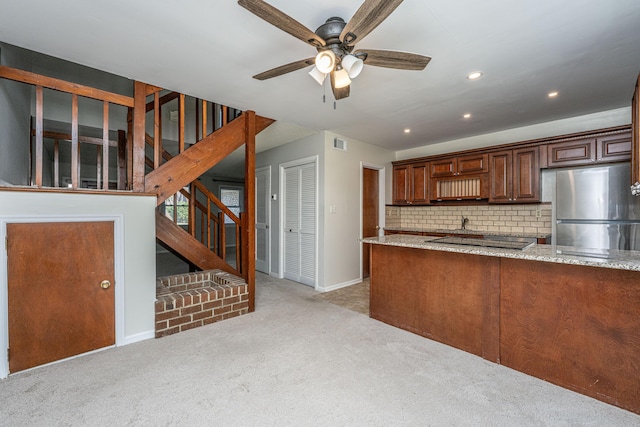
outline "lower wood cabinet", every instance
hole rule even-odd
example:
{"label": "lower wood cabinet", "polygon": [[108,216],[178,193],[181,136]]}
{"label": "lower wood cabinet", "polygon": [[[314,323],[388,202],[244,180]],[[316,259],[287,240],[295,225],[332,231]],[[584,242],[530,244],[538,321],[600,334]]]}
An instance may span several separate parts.
{"label": "lower wood cabinet", "polygon": [[527,203],[540,201],[540,184],[539,151],[538,147],[525,148],[489,153],[489,180],[490,188],[489,203]]}

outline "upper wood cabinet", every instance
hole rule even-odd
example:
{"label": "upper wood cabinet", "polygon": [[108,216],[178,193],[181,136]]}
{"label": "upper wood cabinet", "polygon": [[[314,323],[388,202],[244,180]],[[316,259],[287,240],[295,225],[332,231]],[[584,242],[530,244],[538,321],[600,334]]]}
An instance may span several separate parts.
{"label": "upper wood cabinet", "polygon": [[598,163],[602,163],[624,161],[628,161],[631,156],[631,134],[627,132],[597,137],[552,143],[542,146],[541,150],[546,150],[546,167],[552,168],[556,167],[577,166],[583,166]]}
{"label": "upper wood cabinet", "polygon": [[432,178],[457,176],[462,175],[484,173],[488,172],[488,159],[487,154],[474,154],[433,161],[431,162],[430,175]]}
{"label": "upper wood cabinet", "polygon": [[538,146],[518,149],[501,151],[489,153],[489,182],[490,186],[489,203],[527,203],[540,201],[540,175]]}
{"label": "upper wood cabinet", "polygon": [[420,162],[416,163],[401,165],[394,165],[393,170],[393,204],[417,205],[424,204],[429,204],[428,189],[428,167],[429,163],[425,162]]}

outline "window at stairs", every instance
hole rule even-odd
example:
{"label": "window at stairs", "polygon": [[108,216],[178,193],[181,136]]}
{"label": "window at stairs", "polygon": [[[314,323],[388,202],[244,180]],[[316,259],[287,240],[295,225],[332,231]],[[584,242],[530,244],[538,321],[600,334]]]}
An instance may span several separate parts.
{"label": "window at stairs", "polygon": [[[242,208],[241,204],[243,199],[243,187],[220,187],[220,201],[225,205],[235,214],[239,216]],[[227,216],[225,216],[225,224],[233,224],[233,221]]]}
{"label": "window at stairs", "polygon": [[177,193],[167,199],[164,203],[165,215],[173,220],[175,211],[175,214],[177,219],[176,224],[181,225],[188,226],[189,202],[187,198],[181,193]]}

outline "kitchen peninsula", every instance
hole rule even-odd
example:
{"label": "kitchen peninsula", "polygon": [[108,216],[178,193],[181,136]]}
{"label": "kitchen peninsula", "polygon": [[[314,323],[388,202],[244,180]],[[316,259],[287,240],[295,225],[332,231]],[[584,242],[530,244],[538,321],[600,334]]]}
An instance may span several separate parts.
{"label": "kitchen peninsula", "polygon": [[640,414],[640,252],[611,250],[604,253],[584,253],[576,248],[536,244],[523,250],[439,243],[439,237],[399,235],[363,239],[370,246],[371,284],[370,314],[373,318],[466,351],[497,363]]}

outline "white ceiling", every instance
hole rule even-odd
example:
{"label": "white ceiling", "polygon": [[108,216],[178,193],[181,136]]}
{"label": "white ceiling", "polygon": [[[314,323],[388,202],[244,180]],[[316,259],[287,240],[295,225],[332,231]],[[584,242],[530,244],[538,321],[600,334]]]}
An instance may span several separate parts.
{"label": "white ceiling", "polygon": [[[322,88],[303,70],[261,82],[250,77],[279,65],[314,56],[316,50],[260,19],[230,0],[183,0],[174,2],[151,0],[113,0],[100,2],[81,0],[0,0],[0,41],[239,108],[281,121],[285,132],[325,130],[395,150],[399,150],[496,131],[628,106],[640,65],[640,0],[407,0],[356,47],[416,52],[434,58],[424,71],[402,71],[369,66],[352,82],[350,98],[339,101],[334,111],[330,87]],[[363,0],[270,0],[271,4],[313,30],[333,15],[349,20]],[[467,73],[480,69],[485,75],[477,81],[466,80]],[[557,99],[547,99],[548,91],[559,90]],[[462,119],[463,113],[472,113],[472,119]],[[411,134],[403,134],[404,128],[411,128]],[[321,100],[326,89],[327,103]]]}

